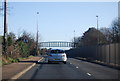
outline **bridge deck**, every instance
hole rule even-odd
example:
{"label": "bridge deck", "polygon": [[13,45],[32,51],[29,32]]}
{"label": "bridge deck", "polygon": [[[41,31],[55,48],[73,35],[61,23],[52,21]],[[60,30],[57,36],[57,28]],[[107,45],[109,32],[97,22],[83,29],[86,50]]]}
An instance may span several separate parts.
{"label": "bridge deck", "polygon": [[40,46],[43,47],[72,47],[73,43],[71,42],[40,42]]}

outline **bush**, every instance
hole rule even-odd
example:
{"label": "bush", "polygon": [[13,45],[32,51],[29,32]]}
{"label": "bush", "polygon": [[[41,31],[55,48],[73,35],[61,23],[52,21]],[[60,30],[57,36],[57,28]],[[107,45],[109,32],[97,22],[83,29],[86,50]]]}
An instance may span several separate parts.
{"label": "bush", "polygon": [[2,60],[0,60],[0,66],[2,66]]}
{"label": "bush", "polygon": [[13,45],[13,41],[11,37],[8,37],[8,46],[9,46]]}
{"label": "bush", "polygon": [[8,57],[8,60],[10,60],[10,62],[15,63],[13,62],[18,62],[19,60],[20,59],[16,59]]}
{"label": "bush", "polygon": [[21,56],[24,57],[28,57],[29,55],[29,51],[30,53],[29,48],[29,46],[25,43],[21,41],[20,40],[19,44],[21,51]]}

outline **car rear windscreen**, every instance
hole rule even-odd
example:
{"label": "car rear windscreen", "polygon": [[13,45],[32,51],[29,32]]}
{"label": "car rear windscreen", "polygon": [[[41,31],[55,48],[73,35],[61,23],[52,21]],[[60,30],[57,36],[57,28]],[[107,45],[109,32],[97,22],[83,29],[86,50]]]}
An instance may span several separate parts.
{"label": "car rear windscreen", "polygon": [[64,53],[64,50],[51,50],[50,54],[51,53]]}

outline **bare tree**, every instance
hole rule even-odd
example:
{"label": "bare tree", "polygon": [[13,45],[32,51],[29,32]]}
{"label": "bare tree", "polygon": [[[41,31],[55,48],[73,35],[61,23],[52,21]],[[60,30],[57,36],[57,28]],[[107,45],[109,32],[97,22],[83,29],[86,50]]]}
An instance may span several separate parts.
{"label": "bare tree", "polygon": [[[94,28],[89,28],[88,31],[87,31],[83,34],[82,38],[81,42],[82,41],[84,45],[91,45],[104,44],[106,41],[106,39],[103,33],[102,33],[98,30]],[[96,39],[98,39],[98,35],[97,35],[99,32],[99,41]]]}
{"label": "bare tree", "polygon": [[81,37],[75,37],[75,39],[74,43],[76,47],[79,47],[81,44]]}
{"label": "bare tree", "polygon": [[115,19],[112,23],[112,42],[117,42],[118,43],[119,42],[120,44],[120,18]]}
{"label": "bare tree", "polygon": [[113,29],[104,27],[99,30],[104,34],[107,41],[106,43],[111,43],[112,41],[111,37],[112,39],[112,30]]}

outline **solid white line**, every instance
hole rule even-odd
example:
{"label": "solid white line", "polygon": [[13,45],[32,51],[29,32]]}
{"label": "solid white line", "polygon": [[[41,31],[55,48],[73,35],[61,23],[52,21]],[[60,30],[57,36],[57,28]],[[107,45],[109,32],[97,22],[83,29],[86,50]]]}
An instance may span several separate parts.
{"label": "solid white line", "polygon": [[[35,63],[32,64],[32,65],[25,69],[21,72],[13,76],[11,79],[18,79],[18,78],[29,70],[37,64]],[[43,58],[43,57],[38,61],[39,63]]]}
{"label": "solid white line", "polygon": [[90,72],[89,74],[88,72],[87,75],[91,76]]}
{"label": "solid white line", "polygon": [[19,73],[11,78],[12,79],[17,79],[22,75],[32,68],[32,67],[36,65],[36,63],[33,63],[31,66]]}
{"label": "solid white line", "polygon": [[43,57],[39,60],[38,61],[39,63],[42,59],[43,61]]}

